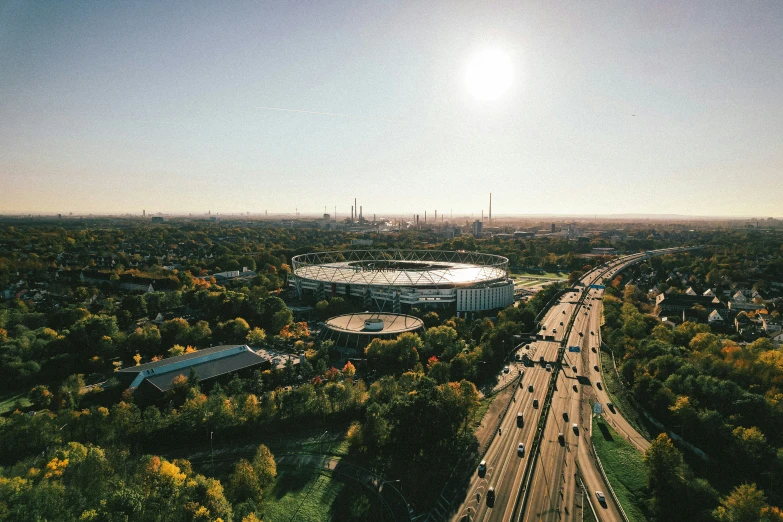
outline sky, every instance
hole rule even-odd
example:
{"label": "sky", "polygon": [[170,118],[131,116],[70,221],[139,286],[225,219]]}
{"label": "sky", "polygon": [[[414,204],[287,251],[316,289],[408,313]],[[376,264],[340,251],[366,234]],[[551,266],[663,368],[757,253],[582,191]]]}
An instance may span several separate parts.
{"label": "sky", "polygon": [[[709,216],[783,216],[783,1],[559,2],[555,0],[498,2],[422,1],[112,2],[0,1],[0,213],[264,213],[334,213],[346,217],[356,197],[366,214],[481,213],[493,192],[493,215],[558,214],[675,214]],[[509,88],[492,100],[475,95],[465,77],[472,58],[489,49],[506,57]]]}

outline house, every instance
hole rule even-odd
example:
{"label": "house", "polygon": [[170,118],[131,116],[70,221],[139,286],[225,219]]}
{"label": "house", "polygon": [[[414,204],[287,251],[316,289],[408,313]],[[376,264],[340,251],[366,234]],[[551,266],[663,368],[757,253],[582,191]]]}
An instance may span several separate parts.
{"label": "house", "polygon": [[770,338],[777,347],[779,347],[783,346],[783,331],[780,331],[770,336]]}
{"label": "house", "polygon": [[706,296],[715,297],[715,295],[716,295],[712,289],[708,289],[701,295]]}
{"label": "house", "polygon": [[759,314],[761,323],[763,329],[767,335],[771,335],[777,332],[780,332],[783,328],[780,322],[776,321],[771,317],[767,314]]}
{"label": "house", "polygon": [[708,317],[708,323],[712,325],[713,324],[722,324],[724,321],[724,319],[717,310],[712,310]]}
{"label": "house", "polygon": [[717,311],[721,317],[728,317],[728,307],[715,296],[707,296],[680,294],[665,294],[659,294],[656,298],[656,306],[658,315],[674,317],[682,315],[684,313],[690,317],[699,315],[698,313],[700,307],[709,314],[713,311]]}
{"label": "house", "polygon": [[688,287],[688,288],[685,292],[686,295],[696,296],[697,294],[693,289],[692,287]]}

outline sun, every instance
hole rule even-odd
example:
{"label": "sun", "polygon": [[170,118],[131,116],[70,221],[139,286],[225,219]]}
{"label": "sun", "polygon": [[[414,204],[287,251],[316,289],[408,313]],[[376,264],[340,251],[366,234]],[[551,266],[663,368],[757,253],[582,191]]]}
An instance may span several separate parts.
{"label": "sun", "polygon": [[466,66],[465,77],[468,90],[477,101],[494,101],[501,97],[511,86],[512,78],[512,66],[508,55],[500,49],[487,49],[473,55]]}

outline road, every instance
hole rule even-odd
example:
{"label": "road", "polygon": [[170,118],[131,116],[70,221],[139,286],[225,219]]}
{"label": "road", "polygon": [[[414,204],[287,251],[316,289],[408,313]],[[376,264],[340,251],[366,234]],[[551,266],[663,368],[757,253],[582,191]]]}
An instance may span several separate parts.
{"label": "road", "polygon": [[[547,338],[517,349],[518,356],[528,355],[533,365],[528,367],[515,363],[511,370],[512,375],[523,369],[524,374],[507,414],[501,422],[500,430],[485,454],[486,473],[475,471],[471,478],[465,500],[452,517],[452,521],[576,521],[582,519],[582,510],[590,507],[578,505],[578,480],[581,476],[601,522],[622,522],[621,508],[614,503],[597,465],[590,442],[592,423],[592,402],[599,402],[605,406],[610,400],[601,382],[600,361],[603,288],[590,288],[590,284],[601,284],[603,278],[612,278],[625,267],[653,255],[668,253],[676,248],[646,253],[640,253],[615,260],[584,275],[579,286],[561,296],[541,321],[539,335]],[[614,428],[643,452],[650,444],[616,410],[612,412],[604,413]],[[539,423],[546,408],[547,389],[556,373],[555,385],[541,434],[537,458],[531,461],[529,474],[525,474]],[[605,493],[605,501],[599,503],[595,494],[596,490]],[[490,487],[495,491],[494,503],[486,496]],[[517,413],[522,413],[524,423],[517,424]],[[566,350],[570,346],[579,347],[578,353]],[[517,450],[520,443],[526,448],[523,454]]]}

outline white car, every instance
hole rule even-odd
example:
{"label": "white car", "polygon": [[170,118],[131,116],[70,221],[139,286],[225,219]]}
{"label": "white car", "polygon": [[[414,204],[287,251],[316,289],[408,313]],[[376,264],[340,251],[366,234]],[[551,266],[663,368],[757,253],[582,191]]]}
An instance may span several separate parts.
{"label": "white car", "polygon": [[518,456],[523,457],[524,457],[525,452],[525,448],[524,444],[520,442],[518,445],[518,449],[517,450]]}
{"label": "white car", "polygon": [[605,498],[604,493],[600,491],[596,491],[595,493],[597,498],[600,503],[605,503]]}
{"label": "white car", "polygon": [[509,366],[505,366],[503,370],[503,372],[507,374],[510,370]]}

